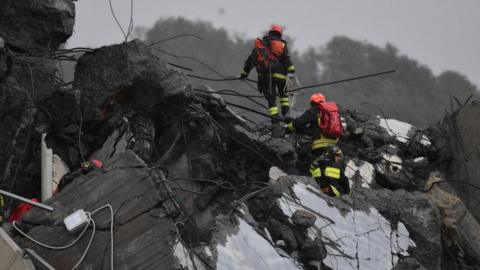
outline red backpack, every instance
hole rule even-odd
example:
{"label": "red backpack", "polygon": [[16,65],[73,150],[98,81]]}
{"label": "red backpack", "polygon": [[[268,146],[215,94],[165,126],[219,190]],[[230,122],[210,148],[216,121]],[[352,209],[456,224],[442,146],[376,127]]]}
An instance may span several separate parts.
{"label": "red backpack", "polygon": [[257,38],[255,42],[256,60],[256,68],[263,69],[268,67],[272,64],[274,64],[278,61],[278,57],[282,55],[284,51],[285,44],[280,40],[273,40],[263,39]]}
{"label": "red backpack", "polygon": [[326,136],[330,138],[339,138],[343,132],[343,128],[338,106],[335,102],[323,102],[318,104],[320,121],[319,122],[319,127],[322,133],[322,135]]}

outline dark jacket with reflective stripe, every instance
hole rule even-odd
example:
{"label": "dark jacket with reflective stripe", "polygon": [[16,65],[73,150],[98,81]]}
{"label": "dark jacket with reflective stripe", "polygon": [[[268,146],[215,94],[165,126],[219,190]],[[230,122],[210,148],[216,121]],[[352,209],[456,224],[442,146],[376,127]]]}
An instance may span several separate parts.
{"label": "dark jacket with reflective stripe", "polygon": [[[281,76],[273,76],[281,79],[283,74],[283,79],[285,79],[285,75],[289,72],[290,73],[294,73],[295,69],[291,62],[288,50],[286,41],[280,38],[273,35],[269,35],[264,37],[263,39],[272,40],[279,40],[285,44],[283,54],[278,57],[279,65],[272,65],[272,69],[271,71],[272,75],[275,73]],[[249,74],[249,73],[253,67],[256,67],[256,49],[253,49],[252,52],[247,59],[244,66],[242,73]],[[259,77],[268,76],[268,72],[266,73],[259,72],[257,68],[258,75]]]}
{"label": "dark jacket with reflective stripe", "polygon": [[316,106],[310,106],[310,108],[297,118],[290,123],[288,128],[292,131],[302,134],[310,135],[313,139],[311,147],[313,149],[318,149],[330,145],[338,143],[338,139],[330,138],[323,136],[319,127],[319,108]]}
{"label": "dark jacket with reflective stripe", "polygon": [[[321,181],[327,182],[323,184],[328,184],[334,187],[339,191],[341,195],[350,193],[350,187],[348,178],[345,176],[344,167],[340,164],[335,162],[331,162],[322,166],[321,167],[322,172]],[[340,173],[339,178],[335,177],[328,177],[326,171],[329,167],[332,168],[336,168],[340,170]]]}

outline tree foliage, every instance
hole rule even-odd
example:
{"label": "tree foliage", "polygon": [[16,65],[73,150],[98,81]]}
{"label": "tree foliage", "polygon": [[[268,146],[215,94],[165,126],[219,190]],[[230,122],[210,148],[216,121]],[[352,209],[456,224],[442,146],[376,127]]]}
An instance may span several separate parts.
{"label": "tree foliage", "polygon": [[320,62],[324,68],[321,77],[321,81],[330,81],[361,74],[373,73],[385,70],[394,69],[396,73],[384,76],[351,82],[322,89],[329,98],[336,100],[345,108],[365,110],[378,114],[371,105],[368,109],[363,107],[368,106],[367,102],[381,107],[386,116],[409,122],[421,127],[425,127],[436,121],[440,120],[449,105],[450,96],[455,96],[459,101],[465,100],[472,94],[478,95],[478,90],[467,78],[454,71],[447,71],[436,77],[427,67],[420,64],[414,60],[399,54],[397,49],[393,45],[389,44],[382,48],[363,42],[353,40],[346,37],[334,37],[323,50],[319,50]]}

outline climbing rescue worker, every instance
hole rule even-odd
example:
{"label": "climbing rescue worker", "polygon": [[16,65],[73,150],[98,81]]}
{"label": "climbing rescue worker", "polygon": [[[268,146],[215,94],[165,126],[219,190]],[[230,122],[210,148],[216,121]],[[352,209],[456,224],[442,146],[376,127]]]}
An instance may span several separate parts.
{"label": "climbing rescue worker", "polygon": [[257,38],[255,42],[255,47],[250,55],[245,62],[245,64],[240,76],[241,80],[247,78],[250,71],[255,67],[258,75],[258,90],[263,93],[268,103],[269,114],[272,118],[272,123],[278,123],[281,119],[279,115],[280,112],[276,100],[276,95],[279,95],[282,115],[285,117],[290,108],[289,99],[285,92],[287,76],[294,78],[295,74],[295,68],[292,64],[289,55],[286,41],[282,39],[283,28],[279,25],[272,25],[269,34],[261,39]]}
{"label": "climbing rescue worker", "polygon": [[310,108],[297,118],[293,120],[285,126],[287,133],[293,132],[310,135],[313,138],[311,146],[313,160],[310,167],[310,172],[320,186],[323,192],[329,195],[338,197],[343,194],[349,194],[350,192],[348,181],[344,174],[344,170],[341,161],[343,155],[338,146],[336,146],[343,131],[342,123],[337,104],[334,102],[326,102],[325,96],[320,93],[315,93],[310,98]]}

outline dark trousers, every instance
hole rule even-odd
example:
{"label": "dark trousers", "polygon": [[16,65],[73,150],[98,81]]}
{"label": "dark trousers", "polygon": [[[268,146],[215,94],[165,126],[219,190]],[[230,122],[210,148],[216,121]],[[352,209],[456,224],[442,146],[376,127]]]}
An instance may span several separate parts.
{"label": "dark trousers", "polygon": [[286,80],[282,79],[270,78],[267,76],[263,77],[258,77],[258,87],[259,91],[263,93],[268,103],[269,116],[272,116],[272,122],[274,123],[280,121],[280,111],[277,106],[276,98],[277,94],[280,98],[281,112],[284,117],[288,112],[290,107],[289,104],[288,97],[285,92]]}

